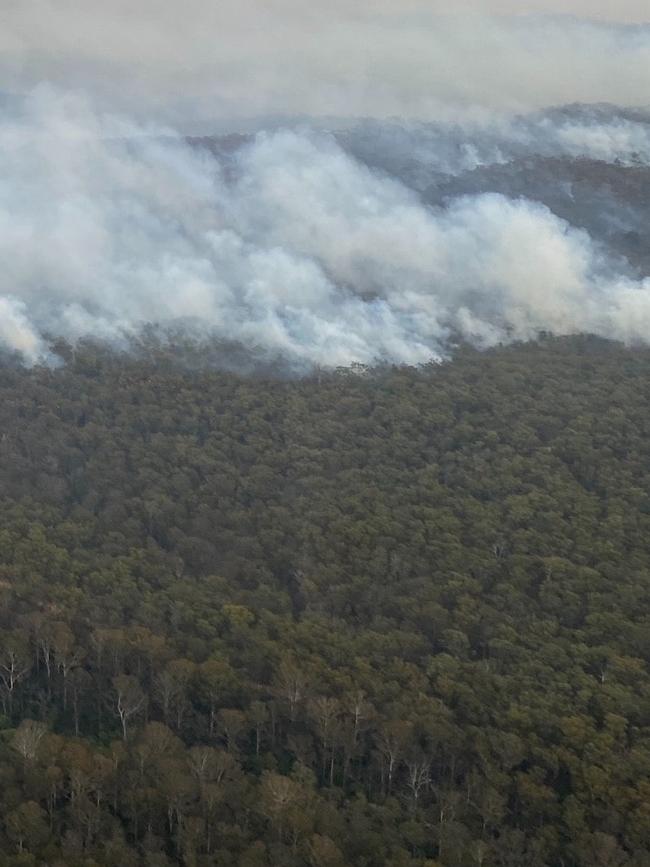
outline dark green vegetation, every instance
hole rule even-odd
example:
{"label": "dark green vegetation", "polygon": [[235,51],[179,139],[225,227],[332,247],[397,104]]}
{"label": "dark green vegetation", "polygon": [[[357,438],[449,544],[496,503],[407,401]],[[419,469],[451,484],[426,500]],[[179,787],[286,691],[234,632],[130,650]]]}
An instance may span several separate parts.
{"label": "dark green vegetation", "polygon": [[0,741],[0,865],[196,867],[345,867],[648,867],[650,848],[650,354],[584,338],[512,347],[484,354],[467,351],[442,367],[332,373],[292,381],[180,370],[171,358],[123,359],[87,346],[63,369],[0,370],[0,683],[4,715]]}

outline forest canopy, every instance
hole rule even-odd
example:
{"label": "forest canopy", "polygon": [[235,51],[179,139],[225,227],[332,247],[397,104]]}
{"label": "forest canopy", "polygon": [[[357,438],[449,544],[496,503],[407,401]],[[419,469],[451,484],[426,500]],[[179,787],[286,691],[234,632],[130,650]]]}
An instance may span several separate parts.
{"label": "forest canopy", "polygon": [[172,347],[126,356],[92,344],[58,350],[68,358],[60,368],[0,366],[0,867],[385,867],[648,867],[650,850],[650,352],[585,336],[510,345],[482,353],[464,348],[444,364],[344,369],[295,378],[194,368]]}

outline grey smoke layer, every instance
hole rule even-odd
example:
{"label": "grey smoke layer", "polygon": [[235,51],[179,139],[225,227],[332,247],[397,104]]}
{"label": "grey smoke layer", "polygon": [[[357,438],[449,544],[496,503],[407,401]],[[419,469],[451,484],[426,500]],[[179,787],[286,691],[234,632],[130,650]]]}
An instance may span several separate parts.
{"label": "grey smoke layer", "polygon": [[399,116],[423,119],[532,110],[571,102],[645,105],[650,89],[650,12],[645,0],[353,0],[137,0],[2,0],[0,7],[0,80],[5,91],[21,95],[45,80],[61,88],[82,87],[99,104],[141,119],[154,117],[184,130],[213,132],[216,121],[265,115]]}
{"label": "grey smoke layer", "polygon": [[[76,339],[87,335],[123,343],[151,322],[165,328],[182,325],[194,334],[237,341],[268,357],[281,356],[296,366],[336,365],[380,359],[417,364],[445,354],[450,340],[461,337],[480,346],[535,336],[540,329],[562,334],[585,331],[628,341],[650,340],[650,282],[616,270],[587,232],[573,227],[538,202],[489,192],[454,197],[440,205],[429,206],[415,189],[352,156],[331,134],[289,130],[261,133],[221,158],[177,139],[92,113],[85,102],[40,88],[17,115],[7,113],[0,127],[0,343],[32,363],[51,358],[46,334]],[[549,119],[547,140],[573,154],[579,141],[604,142],[607,159],[649,160],[644,119],[598,121],[574,119],[567,146],[566,125]],[[619,146],[611,125],[620,124]],[[513,140],[497,131],[493,141]]]}

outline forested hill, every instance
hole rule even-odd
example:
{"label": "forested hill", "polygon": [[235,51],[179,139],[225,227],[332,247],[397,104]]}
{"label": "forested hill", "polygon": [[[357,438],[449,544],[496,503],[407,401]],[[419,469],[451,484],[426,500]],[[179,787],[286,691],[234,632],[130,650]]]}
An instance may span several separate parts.
{"label": "forested hill", "polygon": [[482,352],[464,350],[444,365],[319,373],[302,379],[245,376],[183,367],[173,357],[123,357],[87,345],[59,369],[0,368],[0,692],[0,867],[167,867],[649,867],[650,846],[650,352],[577,337]]}

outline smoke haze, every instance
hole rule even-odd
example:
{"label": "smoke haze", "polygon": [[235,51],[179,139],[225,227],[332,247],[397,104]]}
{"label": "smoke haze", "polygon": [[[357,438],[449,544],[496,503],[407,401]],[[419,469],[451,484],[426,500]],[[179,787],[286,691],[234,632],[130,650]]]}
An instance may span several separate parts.
{"label": "smoke haze", "polygon": [[156,119],[189,131],[215,132],[215,125],[263,115],[401,116],[424,119],[527,110],[572,102],[609,102],[621,105],[643,105],[650,90],[650,31],[647,4],[636,0],[583,0],[516,2],[512,0],[369,0],[317,3],[312,0],[143,0],[137,3],[115,0],[4,0],[0,14],[0,78],[6,91],[21,95],[45,80],[61,88],[81,88],[102,106],[142,120]]}
{"label": "smoke haze", "polygon": [[[645,3],[608,3],[574,0],[569,6],[549,0],[520,4],[504,0],[373,2],[318,4],[293,0],[186,0],[101,3],[91,0],[6,0],[0,11],[0,223],[0,343],[29,363],[53,362],[52,339],[92,337],[128,346],[147,326],[238,343],[262,359],[282,358],[295,368],[383,360],[417,363],[444,356],[459,338],[483,347],[549,330],[559,334],[586,331],[627,341],[650,339],[650,117],[643,105],[650,88],[650,26],[644,23]],[[219,137],[239,129],[245,136]]]}

